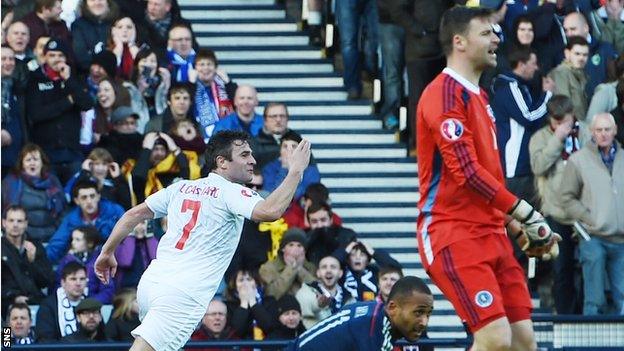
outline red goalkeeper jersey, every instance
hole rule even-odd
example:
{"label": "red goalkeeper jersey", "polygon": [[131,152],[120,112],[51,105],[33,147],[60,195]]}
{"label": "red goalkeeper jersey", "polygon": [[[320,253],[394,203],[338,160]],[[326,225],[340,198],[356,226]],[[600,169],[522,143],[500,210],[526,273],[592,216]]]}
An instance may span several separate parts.
{"label": "red goalkeeper jersey", "polygon": [[417,154],[421,196],[418,205],[420,212],[418,219],[418,236],[419,250],[423,250],[427,262],[423,262],[426,268],[432,263],[435,255],[443,248],[456,241],[494,233],[505,234],[504,227],[505,214],[513,205],[517,198],[504,187],[504,178],[497,147],[494,118],[486,93],[451,69],[447,68],[427,86],[420,98],[417,110]]}

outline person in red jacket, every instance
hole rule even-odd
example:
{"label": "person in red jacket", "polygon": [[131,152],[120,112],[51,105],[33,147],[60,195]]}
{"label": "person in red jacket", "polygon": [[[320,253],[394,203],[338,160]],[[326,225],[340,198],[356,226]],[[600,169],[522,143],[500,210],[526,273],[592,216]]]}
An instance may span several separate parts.
{"label": "person in red jacket", "polygon": [[[228,324],[227,317],[227,307],[221,300],[213,299],[210,303],[199,327],[191,336],[191,341],[210,341],[235,340],[240,339],[236,334],[233,328]],[[191,350],[208,351],[220,351],[229,350],[229,348],[202,348],[200,349],[194,348]]]}
{"label": "person in red jacket", "polygon": [[485,92],[478,87],[479,78],[486,68],[496,66],[496,50],[500,41],[492,28],[491,13],[487,9],[457,6],[447,11],[443,16],[440,28],[440,41],[447,58],[447,67],[425,89],[417,109],[417,154],[421,196],[418,205],[420,210],[417,227],[418,250],[425,269],[434,282],[452,303],[460,318],[464,320],[474,335],[474,343],[471,350],[536,350],[536,344],[531,319],[531,301],[522,268],[514,258],[512,248],[505,231],[506,224],[511,235],[519,239],[521,248],[538,257],[556,248],[557,235],[553,233],[541,214],[534,210],[529,203],[516,197],[504,187],[504,178],[497,148],[495,120]]}

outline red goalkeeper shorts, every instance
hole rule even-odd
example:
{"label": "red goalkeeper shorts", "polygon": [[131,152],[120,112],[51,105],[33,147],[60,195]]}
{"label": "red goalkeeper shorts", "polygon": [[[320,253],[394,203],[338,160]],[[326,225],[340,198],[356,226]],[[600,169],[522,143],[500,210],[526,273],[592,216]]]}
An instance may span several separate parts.
{"label": "red goalkeeper shorts", "polygon": [[511,244],[506,235],[492,234],[475,238],[457,241],[441,250],[435,257],[427,272],[433,281],[453,305],[458,315],[468,326],[473,333],[493,321],[504,316],[512,323],[522,320],[530,319],[532,305],[523,270],[515,258]]}

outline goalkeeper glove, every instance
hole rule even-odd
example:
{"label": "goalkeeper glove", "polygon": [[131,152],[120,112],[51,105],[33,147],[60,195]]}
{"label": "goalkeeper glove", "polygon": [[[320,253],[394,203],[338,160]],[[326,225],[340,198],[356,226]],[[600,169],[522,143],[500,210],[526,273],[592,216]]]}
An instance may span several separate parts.
{"label": "goalkeeper glove", "polygon": [[511,210],[510,215],[515,219],[521,223],[522,230],[526,236],[527,240],[523,247],[521,247],[522,250],[526,250],[532,248],[545,246],[551,242],[553,235],[554,234],[542,215],[533,208],[529,203],[524,200],[519,200]]}

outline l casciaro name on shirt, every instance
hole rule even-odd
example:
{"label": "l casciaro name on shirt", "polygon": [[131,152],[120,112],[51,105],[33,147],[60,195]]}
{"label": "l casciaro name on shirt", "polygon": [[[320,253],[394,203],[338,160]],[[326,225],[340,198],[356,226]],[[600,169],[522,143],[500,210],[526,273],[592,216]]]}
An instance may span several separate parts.
{"label": "l casciaro name on shirt", "polygon": [[218,198],[218,192],[221,190],[217,187],[212,186],[204,187],[195,186],[195,185],[184,184],[179,190],[180,193],[187,194],[192,194],[205,196],[209,196],[214,198]]}

